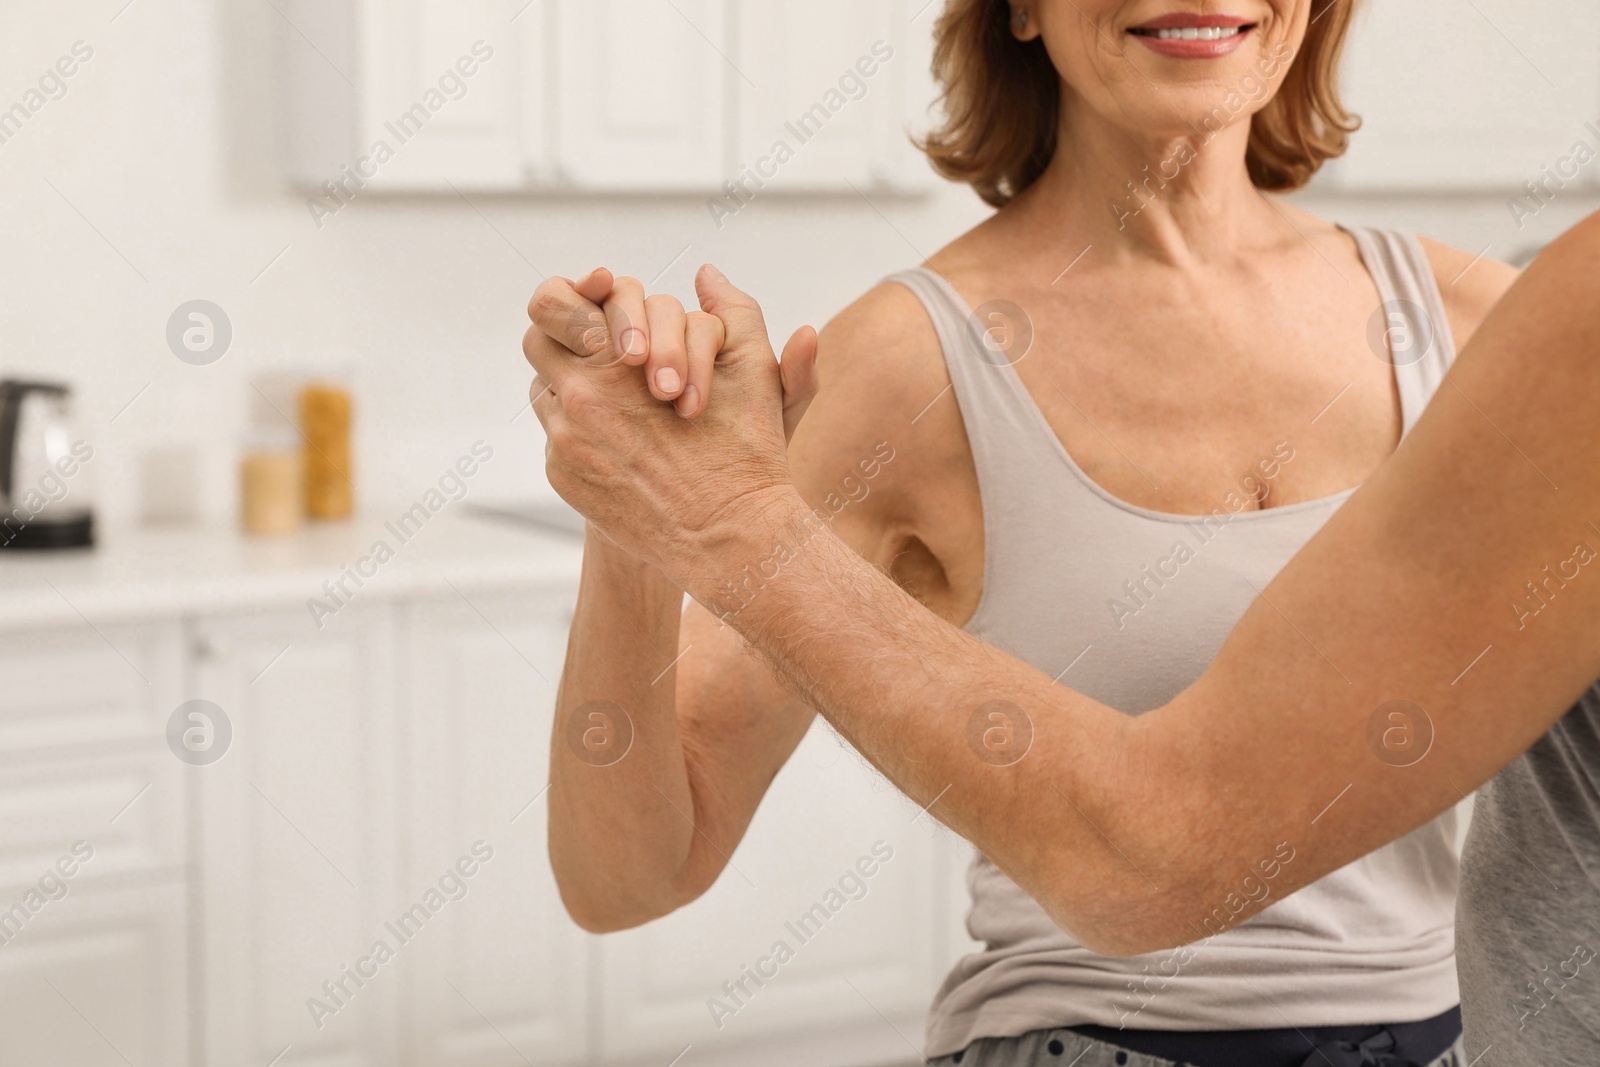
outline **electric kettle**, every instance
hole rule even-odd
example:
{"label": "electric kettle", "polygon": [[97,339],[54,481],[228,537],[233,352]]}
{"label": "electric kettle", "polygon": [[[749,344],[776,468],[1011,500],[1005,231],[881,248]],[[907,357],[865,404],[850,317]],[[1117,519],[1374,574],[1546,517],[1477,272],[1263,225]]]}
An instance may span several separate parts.
{"label": "electric kettle", "polygon": [[7,379],[0,381],[0,549],[68,548],[92,545],[94,536],[90,483],[84,469],[94,457],[94,450],[78,432],[73,420],[71,389],[65,384]]}

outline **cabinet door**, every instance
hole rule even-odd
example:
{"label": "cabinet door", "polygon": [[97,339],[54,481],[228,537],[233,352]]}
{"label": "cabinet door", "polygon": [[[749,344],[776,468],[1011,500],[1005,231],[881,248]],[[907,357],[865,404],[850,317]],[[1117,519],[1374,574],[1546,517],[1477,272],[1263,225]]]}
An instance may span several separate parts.
{"label": "cabinet door", "polygon": [[537,99],[528,97],[523,84],[542,80],[538,50],[525,47],[524,36],[539,26],[540,4],[511,23],[506,5],[496,0],[366,0],[362,3],[360,145],[364,155],[381,142],[394,151],[393,160],[374,164],[377,188],[449,188],[449,182],[474,188],[516,188],[526,183],[526,167],[543,165]]}
{"label": "cabinet door", "polygon": [[785,190],[844,190],[908,184],[927,167],[918,167],[904,128],[908,79],[918,59],[909,47],[904,0],[738,0],[739,64],[755,82],[739,86],[740,165],[734,174],[753,190],[770,181]]}
{"label": "cabinet door", "polygon": [[[112,893],[74,884],[67,896],[47,904],[0,948],[0,1064],[68,1064],[77,1067],[175,1067],[190,1062],[185,973],[184,887],[181,881]],[[10,907],[16,898],[8,888],[0,907]]]}
{"label": "cabinet door", "polygon": [[585,1054],[588,938],[567,917],[559,900],[545,849],[546,789],[554,688],[561,671],[573,590],[533,590],[514,595],[465,587],[457,597],[414,604],[407,613],[407,748],[400,778],[408,887],[415,896],[437,888],[449,902],[431,919],[407,972],[407,1062],[432,1067],[575,1063]]}
{"label": "cabinet door", "polygon": [[348,604],[319,631],[304,611],[211,618],[195,623],[189,697],[213,701],[232,727],[231,745],[219,761],[195,769],[199,790],[201,913],[204,919],[203,988],[206,1058],[209,1063],[268,1063],[291,1047],[294,1061],[332,1067],[377,1067],[395,1062],[395,999],[409,952],[384,923],[400,913],[411,888],[396,878],[392,770],[394,764],[393,625],[385,605]]}
{"label": "cabinet door", "polygon": [[[775,780],[728,869],[702,898],[664,919],[602,939],[604,1041],[607,1057],[671,1057],[692,1043],[697,1062],[738,1061],[743,1047],[759,1048],[759,1062],[860,1065],[917,1059],[923,1020],[945,956],[942,867],[936,838],[945,832],[877,774],[819,721]],[[827,1047],[830,1034],[851,1032],[848,1048]]]}
{"label": "cabinet door", "polygon": [[542,50],[529,46],[540,34],[544,0],[535,0],[521,13],[493,0],[285,0],[284,52],[292,177],[320,203],[319,221],[370,191],[432,190],[455,195],[451,187],[499,190],[525,187],[529,173],[544,166]]}
{"label": "cabinet door", "polygon": [[727,85],[745,76],[730,65],[722,0],[559,0],[559,169],[566,180],[582,188],[624,190],[712,189],[722,182],[725,166]]}
{"label": "cabinet door", "polygon": [[[1344,77],[1346,103],[1365,119],[1347,156],[1329,166],[1328,183],[1336,187],[1364,189],[1520,188],[1569,155],[1576,141],[1585,141],[1591,154],[1600,152],[1600,132],[1590,126],[1600,114],[1600,7],[1591,0],[1550,0],[1535,5],[1515,0],[1404,0],[1366,5],[1354,25]],[[1580,185],[1594,183],[1593,165],[1575,178]]]}

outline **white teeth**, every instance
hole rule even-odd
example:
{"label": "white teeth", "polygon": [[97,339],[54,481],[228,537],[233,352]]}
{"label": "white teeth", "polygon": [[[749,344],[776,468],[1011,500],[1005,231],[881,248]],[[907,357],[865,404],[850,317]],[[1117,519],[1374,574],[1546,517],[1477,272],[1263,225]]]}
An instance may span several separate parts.
{"label": "white teeth", "polygon": [[1154,35],[1157,39],[1168,40],[1216,40],[1230,38],[1240,33],[1240,27],[1206,27],[1202,28],[1190,27],[1188,28],[1160,29],[1155,31]]}

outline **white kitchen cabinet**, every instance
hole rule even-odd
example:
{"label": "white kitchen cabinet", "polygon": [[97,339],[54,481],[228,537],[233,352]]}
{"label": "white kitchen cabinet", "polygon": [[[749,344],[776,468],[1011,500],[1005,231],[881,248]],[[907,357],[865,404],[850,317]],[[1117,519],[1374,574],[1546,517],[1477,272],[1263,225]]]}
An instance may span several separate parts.
{"label": "white kitchen cabinet", "polygon": [[290,133],[289,176],[333,214],[368,191],[465,188],[483,190],[520,188],[545,166],[540,19],[546,0],[536,0],[514,23],[498,0],[298,0],[286,5],[284,52]]}
{"label": "white kitchen cabinet", "polygon": [[668,190],[714,188],[725,171],[727,66],[724,0],[566,0],[559,9],[557,80],[559,167],[564,178],[578,188],[600,190]]}
{"label": "white kitchen cabinet", "polygon": [[[1374,0],[1358,12],[1348,48],[1343,80],[1346,104],[1365,119],[1346,157],[1329,165],[1325,182],[1328,187],[1355,190],[1452,189],[1522,189],[1524,183],[1540,181],[1544,166],[1554,167],[1580,140],[1600,154],[1600,7],[1591,0],[1554,0],[1536,4],[1506,0]],[[1580,185],[1594,185],[1600,163],[1592,163],[1573,179]]]}
{"label": "white kitchen cabinet", "polygon": [[190,1062],[186,970],[185,898],[182,883],[160,883],[106,892],[91,882],[94,860],[89,861],[67,897],[46,906],[15,939],[0,948],[0,1064],[68,1064],[79,1067],[173,1067]]}
{"label": "white kitchen cabinet", "polygon": [[231,747],[219,761],[197,769],[201,911],[205,935],[202,974],[206,1063],[267,1063],[291,1046],[297,1061],[344,1067],[377,1067],[395,1062],[398,971],[410,962],[403,948],[380,968],[358,964],[378,940],[396,941],[383,922],[399,912],[405,893],[394,862],[395,660],[392,614],[389,604],[356,602],[318,631],[304,608],[205,617],[193,624],[191,697],[207,699],[222,709],[232,726]]}
{"label": "white kitchen cabinet", "polygon": [[818,0],[808,4],[774,3],[769,0],[738,0],[739,64],[753,82],[739,87],[739,164],[733,176],[753,189],[773,179],[790,191],[915,186],[928,169],[908,141],[905,126],[913,87],[921,88],[922,50],[912,43],[905,0]]}
{"label": "white kitchen cabinet", "polygon": [[[571,589],[484,592],[462,588],[461,593],[414,602],[403,615],[407,648],[406,744],[399,779],[405,881],[415,895],[436,884],[465,856],[474,875],[460,879],[463,894],[434,919],[406,966],[405,1063],[437,1067],[578,1063],[588,1050],[586,965],[593,940],[565,917],[546,854],[546,799],[551,721],[570,615]],[[493,854],[485,863],[472,850],[479,842]]]}
{"label": "white kitchen cabinet", "polygon": [[854,194],[857,189],[916,191],[927,187],[930,173],[906,141],[905,126],[933,96],[926,76],[926,27],[910,23],[907,0],[780,0],[296,0],[288,5],[284,39],[291,180],[310,195],[318,225],[368,191],[600,191],[728,193],[725,182],[743,183],[742,198],[757,189]]}
{"label": "white kitchen cabinet", "polygon": [[384,0],[363,0],[359,66],[366,91],[360,94],[359,143],[366,146],[386,139],[395,150],[394,159],[379,170],[378,188],[427,187],[460,176],[465,185],[482,188],[515,188],[524,181],[527,169],[544,165],[541,129],[529,121],[539,116],[538,107],[525,107],[524,82],[542,80],[538,49],[526,45],[538,25],[539,3],[514,24],[507,22],[505,5],[497,0],[412,0],[399,4]]}
{"label": "white kitchen cabinet", "polygon": [[774,782],[728,869],[702,898],[664,919],[601,940],[601,972],[604,1052],[630,1062],[693,1045],[699,1058],[742,1045],[765,1046],[760,1062],[776,1063],[780,1049],[803,1050],[802,1036],[818,1029],[859,1028],[850,1050],[834,1050],[827,1062],[846,1067],[904,1060],[914,1054],[896,1028],[920,1042],[920,1028],[930,995],[942,974],[940,937],[933,935],[944,882],[939,876],[941,830],[818,722]]}
{"label": "white kitchen cabinet", "polygon": [[[0,946],[0,1061],[173,1067],[248,1064],[449,1067],[662,1067],[691,1043],[701,1067],[829,1063],[845,1067],[913,1060],[929,995],[964,942],[958,931],[962,847],[818,724],[774,783],[731,867],[701,901],[637,930],[595,938],[565,916],[549,866],[545,837],[551,717],[578,573],[577,546],[503,525],[437,517],[319,630],[304,601],[368,549],[377,523],[317,529],[290,543],[167,534],[93,556],[25,566],[0,556],[0,594],[29,627],[0,634],[0,913],[80,838],[95,848],[68,888]],[[194,698],[215,703],[232,732],[220,760],[190,766],[167,747],[172,711]],[[716,1021],[706,1005],[785,938],[795,954],[748,1002]],[[790,929],[880,842],[893,850],[803,944]]]}
{"label": "white kitchen cabinet", "polygon": [[186,978],[187,853],[185,780],[161,739],[180,686],[179,627],[174,623],[136,625],[107,622],[97,628],[81,624],[45,625],[0,632],[0,811],[0,1063],[130,1064],[147,1067],[186,1062],[189,1036]]}

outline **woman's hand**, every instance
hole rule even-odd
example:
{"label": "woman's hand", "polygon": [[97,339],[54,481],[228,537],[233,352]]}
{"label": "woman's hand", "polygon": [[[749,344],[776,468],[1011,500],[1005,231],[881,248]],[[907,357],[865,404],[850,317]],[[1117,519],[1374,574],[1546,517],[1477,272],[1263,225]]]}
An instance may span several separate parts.
{"label": "woman's hand", "polygon": [[[642,284],[632,277],[616,277],[602,266],[574,283],[557,277],[542,285],[530,306],[530,318],[550,337],[561,342],[573,329],[568,317],[574,314],[605,336],[594,339],[597,346],[609,344],[614,361],[629,366],[643,366],[643,377],[653,397],[672,404],[685,418],[698,418],[707,408],[713,387],[715,353],[692,352],[685,343],[687,316],[681,303],[669,295],[645,296]],[[780,367],[786,440],[790,438],[815,394],[815,344],[786,351]],[[559,298],[554,317],[540,312],[541,296],[553,293]],[[567,293],[581,297],[575,308]]]}
{"label": "woman's hand", "polygon": [[[785,406],[784,386],[759,306],[712,267],[704,267],[695,280],[702,311],[677,314],[660,302],[642,317],[634,306],[615,307],[618,291],[630,302],[632,286],[619,289],[598,271],[574,285],[557,278],[541,286],[529,306],[534,325],[524,338],[524,352],[538,373],[531,392],[534,409],[547,434],[547,475],[556,491],[621,548],[662,570],[683,588],[694,588],[688,578],[710,546],[738,533],[752,507],[758,513],[779,496],[792,496],[785,453],[786,432],[803,411],[803,402]],[[661,404],[661,369],[679,369],[685,388],[705,381],[688,419]],[[804,369],[792,376],[808,383],[816,349],[816,332],[804,326],[785,348],[785,363]],[[612,308],[601,310],[584,294],[599,295],[610,292]],[[707,405],[713,366],[716,370],[718,403]],[[654,383],[648,386],[635,368],[643,362]],[[649,329],[642,344],[636,331]]]}

